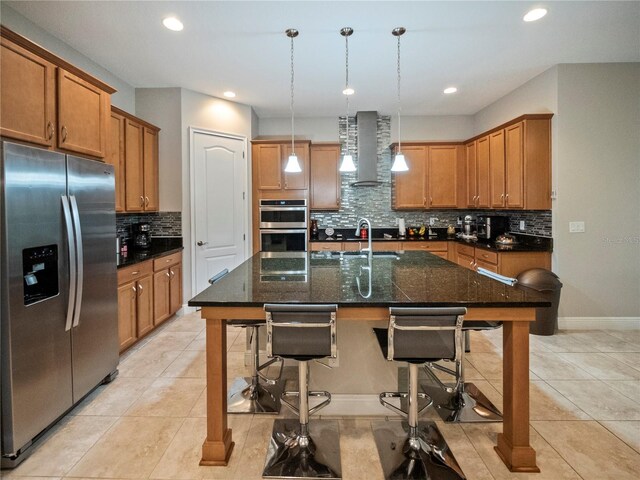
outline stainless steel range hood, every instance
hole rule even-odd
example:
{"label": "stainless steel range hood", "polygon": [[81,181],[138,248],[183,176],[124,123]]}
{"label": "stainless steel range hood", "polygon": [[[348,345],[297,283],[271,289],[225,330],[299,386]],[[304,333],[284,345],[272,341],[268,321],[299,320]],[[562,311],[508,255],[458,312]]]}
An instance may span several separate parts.
{"label": "stainless steel range hood", "polygon": [[383,183],[378,181],[377,168],[378,159],[377,152],[377,111],[368,111],[366,112],[358,112],[356,115],[358,130],[358,135],[357,142],[358,150],[357,181],[350,185],[356,187],[373,186],[378,186]]}

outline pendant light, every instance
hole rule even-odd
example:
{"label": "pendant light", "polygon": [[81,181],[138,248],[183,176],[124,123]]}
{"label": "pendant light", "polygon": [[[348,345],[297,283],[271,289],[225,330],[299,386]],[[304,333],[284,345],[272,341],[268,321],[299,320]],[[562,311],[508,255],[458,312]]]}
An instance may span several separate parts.
{"label": "pendant light", "polygon": [[294,38],[298,36],[299,32],[295,29],[291,28],[285,31],[286,35],[290,38],[290,59],[291,65],[290,98],[291,124],[291,154],[289,155],[287,163],[284,170],[288,173],[298,173],[302,171],[294,148]]}
{"label": "pendant light", "polygon": [[392,164],[391,171],[394,172],[408,171],[409,169],[404,156],[401,150],[401,91],[400,87],[401,83],[400,66],[400,50],[401,46],[400,42],[400,38],[407,30],[403,27],[397,27],[392,30],[392,34],[397,38],[397,94],[398,106],[397,110],[398,120],[398,149]]}
{"label": "pendant light", "polygon": [[339,169],[340,172],[352,172],[356,171],[356,167],[353,161],[353,158],[349,150],[349,97],[355,92],[349,85],[349,65],[348,60],[349,56],[348,41],[349,36],[353,33],[353,29],[350,27],[345,27],[340,30],[340,34],[345,38],[345,88],[342,93],[346,96],[346,134],[345,147],[346,151]]}

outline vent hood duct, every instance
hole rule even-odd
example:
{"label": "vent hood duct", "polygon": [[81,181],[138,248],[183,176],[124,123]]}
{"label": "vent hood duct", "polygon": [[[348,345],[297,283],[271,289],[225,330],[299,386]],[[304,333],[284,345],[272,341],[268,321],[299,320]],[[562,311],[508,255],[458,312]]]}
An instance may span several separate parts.
{"label": "vent hood duct", "polygon": [[378,157],[377,152],[377,111],[368,111],[366,112],[359,112],[356,114],[358,130],[357,147],[358,154],[357,177],[357,181],[350,185],[354,187],[367,186],[378,186],[383,183],[378,181],[377,170]]}

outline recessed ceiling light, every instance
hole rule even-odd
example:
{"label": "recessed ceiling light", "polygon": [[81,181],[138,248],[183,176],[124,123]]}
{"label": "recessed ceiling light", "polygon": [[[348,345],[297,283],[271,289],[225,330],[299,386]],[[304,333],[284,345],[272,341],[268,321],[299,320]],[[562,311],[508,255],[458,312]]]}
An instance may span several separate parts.
{"label": "recessed ceiling light", "polygon": [[226,97],[229,98],[234,98],[236,97],[236,93],[232,91],[226,91],[222,94]]}
{"label": "recessed ceiling light", "polygon": [[449,87],[444,89],[443,93],[448,94],[452,94],[457,92],[457,88],[455,87]]}
{"label": "recessed ceiling light", "polygon": [[346,88],[341,92],[345,95],[349,96],[354,94],[355,92],[355,90],[353,88],[349,87],[350,88]]}
{"label": "recessed ceiling light", "polygon": [[179,20],[175,17],[171,16],[172,17],[166,17],[162,22],[165,27],[173,31],[182,31],[184,27],[181,21]]}
{"label": "recessed ceiling light", "polygon": [[532,22],[538,20],[542,18],[547,14],[547,10],[543,8],[535,8],[526,13],[523,19],[526,22]]}

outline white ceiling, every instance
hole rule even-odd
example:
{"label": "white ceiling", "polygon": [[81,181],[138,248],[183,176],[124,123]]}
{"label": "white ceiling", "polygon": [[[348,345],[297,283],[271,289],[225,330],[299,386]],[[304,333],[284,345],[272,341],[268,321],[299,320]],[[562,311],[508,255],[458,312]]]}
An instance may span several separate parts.
{"label": "white ceiling", "polygon": [[[237,92],[236,101],[253,106],[259,117],[276,117],[289,115],[289,41],[283,30],[297,27],[301,35],[295,40],[296,116],[336,116],[344,113],[344,41],[338,30],[349,25],[355,31],[350,40],[350,83],[356,90],[350,111],[375,110],[389,114],[396,110],[396,41],[390,30],[403,25],[408,31],[402,38],[402,110],[404,115],[471,115],[557,63],[640,62],[640,2],[512,1],[508,2],[342,1],[253,2],[183,1],[48,1],[34,2],[2,1],[21,14],[135,87],[182,87],[220,97],[226,89]],[[542,21],[523,23],[522,16],[533,6],[544,6],[550,11]],[[162,27],[161,20],[170,13],[178,16],[186,26],[182,32],[172,32]],[[460,90],[456,95],[443,95],[443,88],[454,85]]]}

